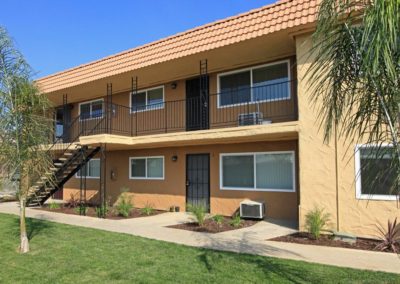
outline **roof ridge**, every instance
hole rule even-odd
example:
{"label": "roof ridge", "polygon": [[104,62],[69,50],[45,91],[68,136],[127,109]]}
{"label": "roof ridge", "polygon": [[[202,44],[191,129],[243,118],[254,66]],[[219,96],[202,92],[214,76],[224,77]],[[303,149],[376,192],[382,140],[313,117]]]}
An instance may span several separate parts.
{"label": "roof ridge", "polygon": [[257,8],[235,15],[225,18],[213,21],[213,22],[198,26],[157,40],[132,48],[125,50],[85,63],[51,74],[38,78],[35,82],[42,81],[55,77],[65,73],[83,68],[100,62],[105,61],[110,58],[115,58],[127,54],[158,44],[165,42],[172,39],[177,38],[204,29],[241,18],[247,16],[254,14],[266,9],[270,9],[276,6],[289,3],[295,0],[279,0],[279,1]]}

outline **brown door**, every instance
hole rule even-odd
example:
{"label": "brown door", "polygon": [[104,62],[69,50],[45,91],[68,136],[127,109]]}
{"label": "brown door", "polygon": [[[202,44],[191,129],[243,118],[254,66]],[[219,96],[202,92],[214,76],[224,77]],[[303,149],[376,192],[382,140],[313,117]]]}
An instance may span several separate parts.
{"label": "brown door", "polygon": [[54,193],[52,198],[54,199],[61,200],[63,199],[63,188],[60,189]]}
{"label": "brown door", "polygon": [[186,80],[186,130],[188,131],[205,129],[209,129],[209,100],[208,91],[201,94],[200,81],[200,77],[197,78]]}

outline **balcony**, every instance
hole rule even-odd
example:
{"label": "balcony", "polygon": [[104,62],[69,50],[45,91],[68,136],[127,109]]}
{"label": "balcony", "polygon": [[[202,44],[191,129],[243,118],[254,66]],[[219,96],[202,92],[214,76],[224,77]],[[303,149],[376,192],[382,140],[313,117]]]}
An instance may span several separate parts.
{"label": "balcony", "polygon": [[103,107],[89,115],[81,115],[73,119],[64,129],[63,135],[59,140],[64,143],[76,141],[81,136],[86,136],[102,134],[108,134],[131,137],[147,135],[224,128],[228,128],[255,125],[266,125],[297,120],[297,102],[296,81],[286,81],[274,84],[229,90],[222,93],[210,94],[201,94],[197,96],[185,99],[131,107],[115,104],[109,99],[104,103]]}

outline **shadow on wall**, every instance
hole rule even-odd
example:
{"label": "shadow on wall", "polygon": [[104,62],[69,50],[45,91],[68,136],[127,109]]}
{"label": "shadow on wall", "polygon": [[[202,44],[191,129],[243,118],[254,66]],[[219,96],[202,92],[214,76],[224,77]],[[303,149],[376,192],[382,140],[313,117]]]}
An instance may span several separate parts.
{"label": "shadow on wall", "polygon": [[[115,206],[118,201],[123,193],[127,192],[133,195],[133,202],[134,200],[134,193],[127,187],[121,187],[117,196],[113,195],[107,195],[106,193],[106,201],[109,206]],[[101,204],[101,198],[99,190],[95,192],[91,191],[91,193],[86,195],[86,203],[92,206],[100,206]],[[70,203],[79,204],[81,200],[80,191],[78,190],[74,190],[74,192],[71,192],[70,195],[66,200],[67,203]],[[84,198],[82,198],[82,201],[84,201]]]}
{"label": "shadow on wall", "polygon": [[[153,209],[170,211],[172,206],[173,210],[184,211],[185,209],[185,204],[181,204],[181,202],[171,200],[166,202],[162,195],[158,194],[154,194],[154,198],[152,198],[152,194],[150,192],[147,197],[143,197],[141,192],[134,192],[128,187],[124,186],[116,190],[112,190],[112,192],[106,195],[106,200],[108,205],[112,207],[116,206],[120,200],[122,194],[127,193],[132,197],[132,203],[136,208],[152,207]],[[74,204],[78,205],[80,202],[80,189],[68,189],[64,194],[64,199],[66,203]],[[101,200],[100,191],[88,190],[86,197],[86,204],[97,207],[100,206]],[[162,200],[165,206],[157,206],[157,201]],[[82,198],[82,202],[84,202],[84,198]]]}

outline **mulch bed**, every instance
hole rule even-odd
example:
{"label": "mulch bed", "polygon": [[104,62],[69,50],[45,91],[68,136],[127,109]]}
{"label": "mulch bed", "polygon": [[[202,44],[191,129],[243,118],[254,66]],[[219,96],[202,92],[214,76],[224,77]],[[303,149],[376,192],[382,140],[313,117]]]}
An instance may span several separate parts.
{"label": "mulch bed", "polygon": [[242,222],[240,226],[236,227],[233,226],[228,223],[233,219],[229,217],[224,217],[224,219],[221,225],[219,225],[214,221],[211,219],[207,219],[204,224],[200,227],[197,222],[184,223],[170,226],[168,226],[168,228],[172,228],[185,230],[198,232],[215,233],[223,232],[233,230],[249,227],[259,222],[258,220],[242,220]]}
{"label": "mulch bed", "polygon": [[[276,241],[294,243],[312,245],[316,245],[333,247],[337,247],[355,249],[363,250],[376,251],[375,248],[381,241],[371,239],[361,238],[357,238],[355,243],[353,244],[338,240],[333,240],[333,235],[321,235],[319,240],[314,240],[309,233],[305,232],[300,232],[292,234],[269,239],[269,241]],[[384,251],[387,252],[392,252],[390,251]],[[400,246],[397,247],[400,249]]]}
{"label": "mulch bed", "polygon": [[[142,214],[140,209],[138,208],[133,208],[130,213],[129,217],[127,217],[119,216],[116,211],[115,208],[110,208],[110,209],[106,217],[106,219],[118,220],[142,217],[152,216],[164,213],[167,211],[157,210],[153,210],[153,212],[149,215]],[[39,208],[35,208],[36,210],[40,210],[52,212],[68,214],[73,215],[80,215],[77,211],[77,207],[73,208],[67,205],[69,204],[63,204],[65,205],[60,204],[61,207],[56,209],[50,209],[48,204],[45,204],[43,207]],[[97,217],[96,210],[94,206],[89,206],[86,216],[95,217]]]}

